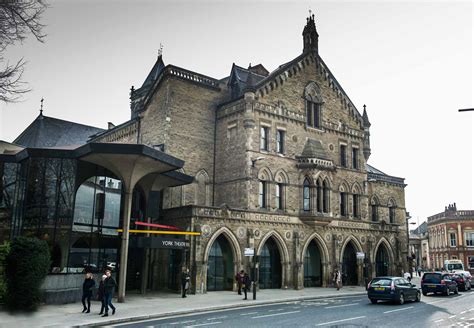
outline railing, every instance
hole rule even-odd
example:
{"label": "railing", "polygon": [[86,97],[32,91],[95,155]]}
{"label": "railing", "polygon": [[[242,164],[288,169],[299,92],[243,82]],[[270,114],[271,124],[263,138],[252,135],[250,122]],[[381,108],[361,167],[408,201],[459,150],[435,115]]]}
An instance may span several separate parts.
{"label": "railing", "polygon": [[327,160],[316,158],[305,158],[302,157],[298,158],[298,167],[318,167],[316,166],[333,168],[334,166],[333,162],[331,160]]}
{"label": "railing", "polygon": [[447,218],[447,219],[451,218],[462,219],[469,219],[474,220],[474,210],[448,211],[450,210],[448,210],[429,217],[428,218],[428,222],[431,222],[435,220]]}
{"label": "railing", "polygon": [[197,73],[181,68],[174,66],[170,65],[165,69],[165,74],[167,73],[178,77],[184,79],[199,83],[215,88],[219,88],[219,81],[201,74]]}
{"label": "railing", "polygon": [[368,172],[368,180],[375,180],[390,183],[402,185],[404,185],[404,180],[405,179],[401,178],[390,176],[374,173]]}

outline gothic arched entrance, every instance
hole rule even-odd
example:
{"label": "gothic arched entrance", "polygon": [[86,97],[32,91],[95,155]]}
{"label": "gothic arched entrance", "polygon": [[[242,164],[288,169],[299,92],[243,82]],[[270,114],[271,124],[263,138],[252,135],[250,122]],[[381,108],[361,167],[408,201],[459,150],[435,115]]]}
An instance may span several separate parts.
{"label": "gothic arched entrance", "polygon": [[207,280],[207,291],[232,290],[233,284],[233,263],[234,261],[231,246],[229,242],[224,235],[220,235],[214,242],[210,250],[208,259]]}
{"label": "gothic arched entrance", "polygon": [[343,285],[358,285],[358,273],[357,275],[358,269],[357,264],[356,251],[352,243],[350,241],[346,246],[344,250],[343,257],[342,271]]}
{"label": "gothic arched entrance", "polygon": [[386,276],[388,275],[389,263],[390,262],[388,254],[386,247],[382,244],[380,244],[376,254],[376,264],[375,262],[376,270],[376,276]]}
{"label": "gothic arched entrance", "polygon": [[264,289],[269,288],[281,288],[282,272],[281,260],[280,255],[277,244],[273,238],[269,238],[265,243],[262,248],[260,256],[259,284],[260,288]]}
{"label": "gothic arched entrance", "polygon": [[322,286],[322,273],[321,256],[320,251],[318,246],[313,239],[308,246],[305,253],[304,260],[304,287],[318,287]]}

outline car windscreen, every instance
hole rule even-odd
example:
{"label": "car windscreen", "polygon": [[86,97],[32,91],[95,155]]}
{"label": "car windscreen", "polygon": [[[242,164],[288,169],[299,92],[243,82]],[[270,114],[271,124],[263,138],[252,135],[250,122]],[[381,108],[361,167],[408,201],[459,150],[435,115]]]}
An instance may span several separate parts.
{"label": "car windscreen", "polygon": [[432,273],[426,273],[423,277],[423,281],[426,283],[440,283],[441,279],[441,275],[440,274]]}
{"label": "car windscreen", "polygon": [[381,278],[375,278],[371,281],[371,285],[373,286],[377,285],[378,286],[390,286],[392,282],[392,280],[391,279]]}
{"label": "car windscreen", "polygon": [[455,264],[448,264],[448,269],[449,271],[456,270],[463,270],[463,265],[459,263]]}

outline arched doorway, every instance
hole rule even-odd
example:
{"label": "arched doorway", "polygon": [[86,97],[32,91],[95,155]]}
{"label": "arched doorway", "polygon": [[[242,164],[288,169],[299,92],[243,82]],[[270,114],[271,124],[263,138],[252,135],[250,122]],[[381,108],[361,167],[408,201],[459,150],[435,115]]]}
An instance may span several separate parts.
{"label": "arched doorway", "polygon": [[220,235],[214,242],[210,250],[208,259],[207,282],[207,291],[232,290],[233,284],[233,278],[234,274],[233,269],[233,263],[234,261],[231,246],[229,242],[224,235]]}
{"label": "arched doorway", "polygon": [[304,260],[304,287],[318,287],[322,286],[322,273],[321,256],[320,251],[318,246],[313,239],[308,246],[305,253]]}
{"label": "arched doorway", "polygon": [[376,276],[386,276],[388,275],[389,263],[389,258],[388,253],[386,247],[382,244],[381,243],[377,251],[376,258],[376,264],[375,262],[376,268]]}
{"label": "arched doorway", "polygon": [[265,243],[262,248],[260,256],[259,284],[260,288],[264,289],[277,288],[281,288],[282,273],[281,260],[280,255],[277,244],[273,238],[269,238]]}
{"label": "arched doorway", "polygon": [[343,257],[343,263],[342,267],[343,283],[345,285],[358,285],[358,273],[357,275],[358,269],[357,264],[356,251],[352,243],[350,241],[346,246],[344,250]]}

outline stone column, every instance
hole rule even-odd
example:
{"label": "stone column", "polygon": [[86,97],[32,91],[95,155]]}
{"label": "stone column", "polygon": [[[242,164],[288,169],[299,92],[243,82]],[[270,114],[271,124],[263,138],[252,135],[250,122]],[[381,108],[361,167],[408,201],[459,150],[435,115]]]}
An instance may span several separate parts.
{"label": "stone column", "polygon": [[322,278],[321,276],[322,282],[322,287],[328,287],[328,282],[332,279],[330,276],[329,272],[331,272],[330,268],[330,264],[327,262],[321,262],[322,270]]}
{"label": "stone column", "polygon": [[124,208],[122,220],[123,220],[123,227],[122,238],[121,251],[119,275],[120,279],[119,279],[118,302],[125,302],[126,280],[127,269],[128,253],[129,238],[130,218],[132,202],[132,190],[127,189],[124,196]]}

